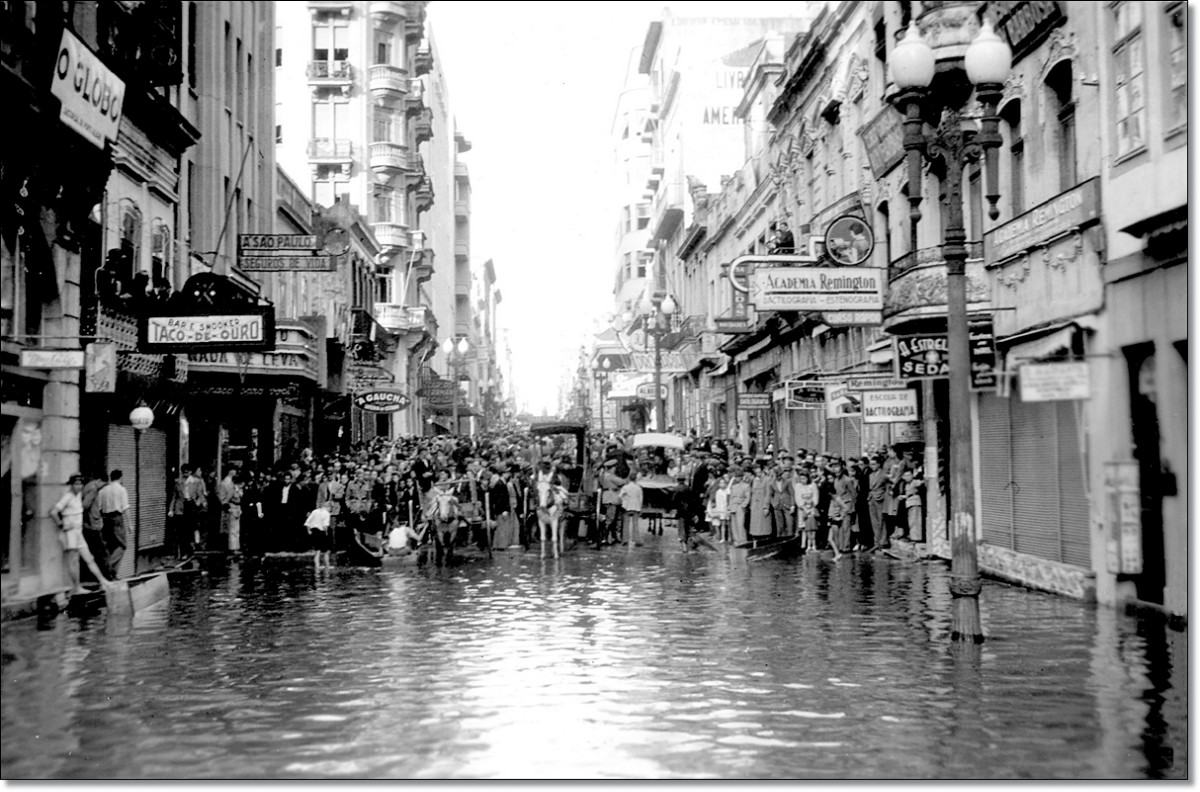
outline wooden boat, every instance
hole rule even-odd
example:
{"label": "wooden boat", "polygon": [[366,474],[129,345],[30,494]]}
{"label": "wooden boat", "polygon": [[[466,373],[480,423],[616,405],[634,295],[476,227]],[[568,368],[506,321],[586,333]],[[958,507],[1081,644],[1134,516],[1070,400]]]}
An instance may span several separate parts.
{"label": "wooden boat", "polygon": [[343,552],[339,561],[349,566],[376,568],[383,566],[383,553],[381,549],[374,549],[363,542],[364,536],[352,531],[352,539]]}
{"label": "wooden boat", "polygon": [[756,539],[734,545],[736,549],[745,550],[749,560],[763,560],[771,558],[786,558],[800,556],[803,552],[803,537],[798,535],[790,537],[773,537],[761,539]]}
{"label": "wooden boat", "polygon": [[120,615],[131,616],[136,613],[168,599],[170,594],[170,589],[168,573],[163,570],[116,581],[115,586],[106,592],[98,587],[89,587],[86,592],[71,597],[68,606],[68,613],[75,615],[85,615],[98,612],[102,605],[107,608],[111,615]]}

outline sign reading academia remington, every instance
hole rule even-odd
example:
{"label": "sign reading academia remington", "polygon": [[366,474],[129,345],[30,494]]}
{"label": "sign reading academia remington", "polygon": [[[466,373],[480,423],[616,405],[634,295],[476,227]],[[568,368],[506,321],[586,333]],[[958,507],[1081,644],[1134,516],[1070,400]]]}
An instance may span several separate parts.
{"label": "sign reading academia remington", "polygon": [[1052,0],[994,0],[987,4],[988,17],[996,20],[995,29],[1001,38],[1008,43],[1012,51],[1014,64],[1037,47],[1053,28],[1064,22],[1067,18],[1062,8],[1063,3]]}
{"label": "sign reading academia remington", "polygon": [[1057,196],[990,232],[987,237],[990,243],[993,261],[1000,262],[1071,230],[1092,224],[1100,218],[1100,202],[1099,179],[1093,178]]}
{"label": "sign reading academia remington", "polygon": [[751,301],[758,310],[791,311],[854,311],[881,310],[883,306],[882,270],[878,268],[858,267],[844,267],[833,269],[802,267],[763,267],[755,270],[751,278]]}
{"label": "sign reading academia remington", "polygon": [[152,314],[139,318],[139,351],[146,353],[224,351],[273,351],[275,343],[274,310],[272,306],[247,306],[230,313],[180,314]]}

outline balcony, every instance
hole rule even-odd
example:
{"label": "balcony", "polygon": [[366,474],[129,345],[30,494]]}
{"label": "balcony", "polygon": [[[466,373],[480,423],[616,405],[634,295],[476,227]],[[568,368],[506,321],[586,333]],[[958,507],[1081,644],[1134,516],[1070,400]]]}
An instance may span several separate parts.
{"label": "balcony", "polygon": [[431,49],[427,46],[423,46],[418,49],[413,58],[414,71],[417,76],[428,74],[432,71],[433,63],[433,55]]}
{"label": "balcony", "polygon": [[413,210],[418,215],[426,211],[433,206],[435,197],[432,180],[427,176],[423,176],[415,188]]}
{"label": "balcony", "polygon": [[470,216],[470,203],[469,199],[456,199],[454,202],[454,210],[456,218],[468,219]]}
{"label": "balcony", "polygon": [[345,175],[349,175],[353,162],[354,147],[352,141],[348,139],[315,138],[309,141],[308,150],[308,158],[311,164],[339,167]]}
{"label": "balcony", "polygon": [[432,111],[427,108],[422,108],[413,125],[414,140],[418,145],[423,142],[431,140],[433,136],[432,125],[433,127],[433,118]]}
{"label": "balcony", "polygon": [[369,167],[379,175],[388,176],[412,168],[407,147],[400,144],[386,141],[378,141],[370,144],[369,149]]}
{"label": "balcony", "polygon": [[370,66],[368,72],[368,87],[373,97],[377,99],[399,99],[407,95],[409,86],[408,74],[406,70],[389,64],[376,64]]}
{"label": "balcony", "polygon": [[651,234],[651,239],[668,239],[682,222],[683,216],[683,182],[675,181],[664,184],[662,189],[656,191],[652,209]]}
{"label": "balcony", "polygon": [[347,94],[352,87],[354,79],[354,68],[346,61],[309,61],[306,71],[309,85],[313,88],[338,88]]}
{"label": "balcony", "polygon": [[389,331],[396,332],[402,332],[424,329],[426,324],[426,314],[429,310],[427,306],[413,306],[390,303],[374,303],[374,314],[378,322]]}
{"label": "balcony", "polygon": [[388,25],[407,20],[406,3],[393,0],[371,0],[368,7],[369,13],[372,18],[380,23]]}
{"label": "balcony", "polygon": [[393,252],[407,247],[409,239],[408,228],[401,224],[389,221],[372,222],[371,226],[377,241],[386,252]]}
{"label": "balcony", "polygon": [[[924,325],[945,325],[947,269],[942,246],[936,246],[909,253],[893,262],[889,272],[889,284],[884,298],[883,317],[883,329],[893,335],[921,331]],[[967,243],[968,258],[966,263],[968,312],[984,311],[991,308],[991,289],[983,259],[982,243],[977,242]]]}
{"label": "balcony", "polygon": [[455,281],[455,293],[457,297],[465,297],[469,299],[470,295],[471,286],[469,278],[465,280],[460,278]]}
{"label": "balcony", "polygon": [[469,242],[464,240],[457,240],[455,243],[455,256],[459,259],[469,259]]}
{"label": "balcony", "polygon": [[469,180],[469,170],[467,164],[463,162],[456,161],[454,167],[454,176],[456,179]]}

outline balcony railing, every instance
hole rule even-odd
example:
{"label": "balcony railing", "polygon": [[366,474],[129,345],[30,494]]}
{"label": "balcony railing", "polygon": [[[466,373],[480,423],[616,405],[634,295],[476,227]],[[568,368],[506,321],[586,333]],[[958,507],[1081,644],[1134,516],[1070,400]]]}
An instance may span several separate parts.
{"label": "balcony railing", "polygon": [[342,13],[352,11],[355,4],[352,0],[308,0],[307,4],[310,10],[315,11],[335,12]]}
{"label": "balcony railing", "polygon": [[309,160],[333,162],[351,161],[353,157],[353,142],[349,139],[315,138],[309,141],[308,150]]}
{"label": "balcony railing", "polygon": [[455,246],[455,256],[461,258],[469,258],[469,243],[465,241],[456,241]]}
{"label": "balcony railing", "polygon": [[352,83],[354,69],[348,61],[310,61],[307,68],[307,74],[309,82],[315,84],[338,85]]}
{"label": "balcony railing", "polygon": [[418,144],[432,139],[433,114],[429,108],[423,107],[417,117],[413,124],[413,129],[414,139]]}
{"label": "balcony railing", "polygon": [[368,78],[368,86],[371,92],[377,96],[394,97],[400,97],[406,95],[410,84],[407,71],[405,69],[388,64],[376,64],[369,67]]}
{"label": "balcony railing", "polygon": [[[882,311],[885,332],[900,333],[909,330],[911,325],[930,318],[945,317],[947,293],[947,267],[942,246],[917,250],[893,262]],[[991,288],[984,262],[980,242],[968,243],[968,257],[965,268],[968,311],[987,310],[991,304]]]}
{"label": "balcony railing", "polygon": [[409,236],[408,228],[401,224],[389,221],[371,222],[372,229],[377,240],[382,247],[393,249],[404,248],[408,244]]}
{"label": "balcony railing", "polygon": [[[919,249],[903,255],[891,262],[888,273],[890,279],[894,279],[913,268],[924,264],[943,263],[945,259],[942,246],[931,247]],[[968,261],[983,259],[983,242],[975,241],[966,243]]]}
{"label": "balcony railing", "polygon": [[431,50],[428,46],[423,46],[416,51],[413,61],[416,75],[419,76],[430,73],[433,65],[433,54]]}
{"label": "balcony railing", "polygon": [[469,200],[463,199],[457,199],[454,203],[455,216],[465,218],[470,216],[470,204]]}
{"label": "balcony railing", "polygon": [[420,330],[425,328],[428,306],[413,306],[391,303],[374,303],[374,313],[377,321],[384,327],[392,331]]}
{"label": "balcony railing", "polygon": [[373,170],[398,171],[409,169],[411,165],[407,147],[400,144],[386,141],[378,141],[370,144],[369,155],[369,165]]}

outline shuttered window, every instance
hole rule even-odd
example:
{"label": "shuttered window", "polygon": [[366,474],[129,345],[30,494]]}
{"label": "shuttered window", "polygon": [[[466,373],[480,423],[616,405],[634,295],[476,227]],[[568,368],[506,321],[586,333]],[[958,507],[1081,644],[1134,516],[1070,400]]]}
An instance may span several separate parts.
{"label": "shuttered window", "polygon": [[860,457],[862,453],[861,424],[861,416],[849,416],[826,420],[827,441],[826,452],[831,455],[845,458],[852,457]]}
{"label": "shuttered window", "polygon": [[1083,455],[1073,402],[1029,403],[985,394],[980,400],[980,505],[984,540],[990,544],[1034,556],[1086,568],[1090,567],[1089,508],[1084,485]]}
{"label": "shuttered window", "polygon": [[791,426],[791,441],[790,450],[797,452],[801,449],[820,453],[822,446],[821,423],[824,419],[824,410],[804,409],[789,411]]}

